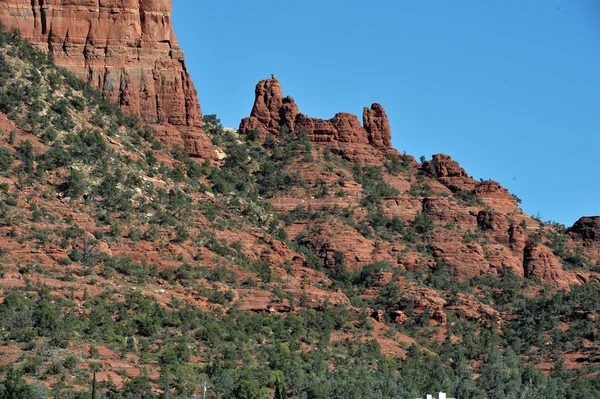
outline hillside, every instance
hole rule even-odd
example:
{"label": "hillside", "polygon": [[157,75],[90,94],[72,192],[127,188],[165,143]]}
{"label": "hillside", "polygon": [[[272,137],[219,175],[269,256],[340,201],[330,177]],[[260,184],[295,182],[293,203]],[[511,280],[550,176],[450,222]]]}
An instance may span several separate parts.
{"label": "hillside", "polygon": [[274,77],[257,84],[254,109],[237,131],[223,128],[215,115],[204,116],[201,134],[210,141],[210,151],[191,153],[184,142],[163,134],[166,125],[126,113],[72,73],[56,65],[15,32],[0,33],[0,331],[1,397],[90,398],[95,371],[97,398],[190,398],[207,388],[207,397],[382,398],[413,397],[440,389],[458,397],[598,397],[600,387],[598,356],[600,237],[598,218],[583,218],[570,229],[527,216],[518,208],[518,199],[493,181],[475,181],[450,157],[440,154],[419,161],[390,147],[391,133],[383,107],[377,104],[365,109],[362,126],[354,114],[341,113],[326,121],[304,116]]}

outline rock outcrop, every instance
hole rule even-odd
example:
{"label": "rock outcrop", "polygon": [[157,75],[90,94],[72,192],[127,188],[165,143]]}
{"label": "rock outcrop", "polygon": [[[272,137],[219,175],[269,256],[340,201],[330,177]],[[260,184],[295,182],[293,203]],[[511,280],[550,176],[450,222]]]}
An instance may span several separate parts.
{"label": "rock outcrop", "polygon": [[450,156],[443,154],[434,154],[431,161],[427,161],[423,164],[423,168],[433,173],[440,182],[454,192],[458,190],[471,191],[476,187],[477,181],[470,177],[457,161],[453,160]]}
{"label": "rock outcrop", "polygon": [[376,163],[381,162],[381,151],[398,153],[391,149],[391,133],[388,118],[382,106],[374,103],[370,108],[364,108],[362,127],[357,116],[349,113],[342,112],[327,120],[309,117],[301,113],[293,98],[289,96],[284,98],[280,83],[273,75],[270,79],[261,81],[257,84],[255,92],[255,100],[250,116],[242,120],[239,130],[240,134],[250,134],[255,130],[262,139],[271,134],[277,138],[284,127],[298,134],[306,134],[311,141],[324,144],[333,151],[351,160],[363,163]]}
{"label": "rock outcrop", "polygon": [[369,110],[366,106],[363,111],[363,125],[368,134],[369,143],[377,147],[387,148],[391,147],[391,132],[388,119],[384,109],[380,104],[374,103]]}
{"label": "rock outcrop", "polygon": [[545,246],[536,244],[532,242],[528,242],[524,250],[524,273],[525,277],[535,277],[544,283],[556,285],[561,288],[567,288],[571,285],[579,283],[577,279],[573,274],[565,272],[558,258],[552,253],[551,249]]}
{"label": "rock outcrop", "polygon": [[0,4],[0,23],[6,27],[19,29],[23,37],[32,42],[40,50],[51,53],[56,63],[69,69],[101,90],[105,98],[120,105],[125,111],[137,113],[145,123],[165,123],[176,128],[190,155],[196,157],[211,156],[215,153],[210,148],[210,143],[203,134],[201,124],[201,113],[196,91],[186,67],[183,53],[178,44],[172,28],[171,18],[172,0],[26,0],[2,0]]}
{"label": "rock outcrop", "polygon": [[509,235],[509,242],[510,248],[514,251],[519,252],[523,252],[526,244],[526,234],[522,226],[514,224],[510,226],[508,231]]}
{"label": "rock outcrop", "polygon": [[600,216],[596,216],[594,217],[583,217],[578,220],[568,231],[570,235],[573,239],[590,242],[590,243],[595,242],[600,246]]}
{"label": "rock outcrop", "polygon": [[492,180],[488,180],[480,183],[474,188],[474,193],[476,197],[483,200],[487,204],[494,207],[497,210],[501,210],[507,213],[518,208],[515,200],[509,192],[497,182]]}
{"label": "rock outcrop", "polygon": [[423,198],[422,211],[427,213],[435,222],[440,224],[455,223],[462,227],[465,230],[469,229],[474,230],[477,228],[477,215],[467,207],[461,206],[455,202],[451,202],[446,197],[434,197]]}
{"label": "rock outcrop", "polygon": [[478,211],[477,220],[477,225],[482,231],[486,230],[499,231],[506,231],[508,228],[507,218],[495,211],[490,209]]}
{"label": "rock outcrop", "polygon": [[582,249],[585,254],[593,260],[596,260],[596,265],[600,267],[600,216],[596,216],[592,217],[582,217],[568,230],[568,234],[572,241],[574,247],[578,247]]}

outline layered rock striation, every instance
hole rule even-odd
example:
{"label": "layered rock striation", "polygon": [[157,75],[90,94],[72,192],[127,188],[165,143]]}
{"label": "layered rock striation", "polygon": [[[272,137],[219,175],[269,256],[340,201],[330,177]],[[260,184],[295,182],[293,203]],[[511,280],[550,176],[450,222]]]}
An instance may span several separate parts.
{"label": "layered rock striation", "polygon": [[263,138],[270,134],[277,137],[284,127],[298,134],[306,134],[311,141],[326,145],[334,151],[351,160],[363,163],[378,163],[382,151],[398,153],[391,149],[391,132],[388,119],[384,109],[380,104],[373,104],[370,108],[364,107],[362,126],[356,115],[344,112],[338,113],[332,118],[327,120],[310,117],[300,113],[297,105],[292,97],[288,96],[284,97],[280,83],[273,75],[270,79],[261,81],[257,84],[255,92],[255,101],[250,116],[242,120],[239,130],[240,134],[249,134],[254,131]]}
{"label": "layered rock striation", "polygon": [[[178,144],[183,144],[191,156],[211,156],[210,143],[201,131],[201,112],[196,91],[185,64],[183,52],[179,46],[172,28],[171,15],[172,5],[170,0],[1,0],[0,5],[0,23],[6,27],[19,29],[23,37],[29,40],[40,50],[51,53],[56,63],[69,69],[101,90],[106,99],[120,105],[124,110],[138,114],[145,123],[160,124],[175,128],[180,137],[170,138]],[[172,137],[174,129],[166,129]]]}

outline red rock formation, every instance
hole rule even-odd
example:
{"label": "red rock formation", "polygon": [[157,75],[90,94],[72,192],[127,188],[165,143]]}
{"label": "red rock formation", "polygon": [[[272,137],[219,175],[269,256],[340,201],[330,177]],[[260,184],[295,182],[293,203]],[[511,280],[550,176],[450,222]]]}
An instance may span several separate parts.
{"label": "red rock formation", "polygon": [[462,206],[443,197],[430,197],[423,199],[423,203],[422,210],[430,215],[435,222],[441,224],[456,223],[464,229],[476,230],[478,224],[475,212],[466,207]]}
{"label": "red rock formation", "polygon": [[600,243],[600,216],[596,216],[594,217],[582,217],[569,229],[568,233],[573,239],[591,242],[596,242]]}
{"label": "red rock formation", "polygon": [[295,120],[295,131],[298,133],[306,133],[311,141],[318,142],[330,142],[355,143],[367,145],[369,143],[366,131],[362,128],[358,119],[355,115],[347,113],[339,113],[329,120],[324,120],[315,118],[311,118],[299,113]]}
{"label": "red rock formation", "polygon": [[477,184],[477,181],[468,176],[467,172],[455,161],[450,156],[443,154],[434,154],[431,161],[427,161],[423,164],[423,168],[433,173],[440,182],[452,191],[462,190],[469,191],[473,190]]}
{"label": "red rock formation", "polygon": [[382,310],[378,310],[368,309],[370,317],[377,321],[378,322],[383,322],[384,318],[384,313]]}
{"label": "red rock formation", "polygon": [[282,128],[286,127],[298,134],[305,133],[311,141],[326,144],[335,152],[357,162],[366,163],[381,162],[381,153],[377,154],[373,149],[380,149],[385,151],[391,149],[391,134],[388,118],[382,106],[378,104],[373,104],[370,109],[365,107],[363,114],[363,128],[356,115],[348,113],[339,113],[329,120],[313,118],[300,113],[292,97],[284,97],[281,88],[281,84],[273,77],[257,84],[255,92],[256,97],[250,116],[242,120],[239,130],[240,134],[249,134],[254,130],[258,131],[260,137],[264,138],[269,134],[278,136]]}
{"label": "red rock formation", "polygon": [[387,148],[391,147],[391,132],[388,119],[384,109],[380,104],[374,103],[369,110],[369,108],[365,107],[363,113],[363,121],[364,127],[368,134],[369,143],[373,145],[373,146]]}
{"label": "red rock formation", "polygon": [[572,241],[572,245],[575,247],[580,247],[593,263],[594,261],[598,267],[600,264],[600,216],[596,216],[594,217],[582,217],[568,230],[568,234]]}
{"label": "red rock formation", "polygon": [[462,242],[442,241],[432,243],[435,258],[443,261],[446,266],[452,269],[455,276],[460,282],[478,276],[486,274],[497,274],[497,270],[486,260],[484,251],[480,244],[476,243],[464,244]]}
{"label": "red rock formation", "polygon": [[338,251],[344,254],[344,261],[346,268],[353,271],[359,270],[366,265],[378,261],[387,261],[391,263],[396,263],[395,259],[385,251],[385,244],[378,251],[374,244],[373,240],[367,239],[354,229],[348,229],[343,223],[334,223],[328,224],[324,224],[320,226],[311,234],[301,239],[300,242],[313,250],[325,262],[326,266],[332,267],[336,264],[335,255]]}
{"label": "red rock formation", "polygon": [[475,187],[474,192],[475,196],[479,198],[496,209],[506,213],[517,208],[517,204],[510,193],[497,182],[492,180],[488,180],[483,182],[482,182]]}
{"label": "red rock formation", "polygon": [[465,319],[475,321],[489,328],[490,328],[495,320],[498,325],[500,321],[498,312],[493,307],[473,300],[463,293],[458,293],[454,299],[454,301],[460,303],[459,305],[454,305],[444,306],[444,310],[454,312],[459,319]]}
{"label": "red rock formation", "polygon": [[298,109],[293,99],[289,96],[284,99],[280,83],[273,77],[269,80],[264,80],[258,83],[255,90],[255,102],[252,109],[250,117],[243,120],[239,130],[246,134],[255,129],[259,130],[261,136],[265,137],[268,133],[279,134],[281,127],[286,126],[291,130],[294,130],[294,122],[295,118],[298,113]]}
{"label": "red rock formation", "polygon": [[432,157],[432,164],[435,171],[438,177],[468,177],[466,171],[460,166],[458,162],[454,161],[450,156],[443,154],[434,154]]}
{"label": "red rock formation", "polygon": [[508,229],[508,225],[507,218],[503,215],[493,210],[481,210],[477,216],[477,223],[478,227],[482,230],[505,231]]}
{"label": "red rock formation", "polygon": [[526,235],[524,229],[519,225],[514,225],[514,224],[509,227],[508,233],[509,231],[509,243],[512,250],[519,251],[523,251],[525,247]]}
{"label": "red rock formation", "polygon": [[286,97],[286,104],[284,108],[284,101],[281,85],[273,75],[271,79],[260,81],[255,88],[255,101],[251,112],[251,116],[242,120],[239,130],[242,134],[247,134],[254,130],[258,130],[261,137],[264,138],[270,133],[274,135],[278,135],[282,126],[286,126],[293,131],[295,118],[298,113],[298,109],[292,97]]}
{"label": "red rock formation", "polygon": [[543,245],[537,245],[532,242],[528,242],[524,251],[524,269],[525,277],[529,277],[533,276],[539,278],[543,283],[552,284],[562,288],[568,288],[570,285],[579,283],[575,275],[565,272],[559,260],[552,252],[549,248]]}
{"label": "red rock formation", "polygon": [[165,0],[44,0],[3,0],[0,4],[0,23],[10,28],[18,28],[23,36],[41,50],[52,54],[56,63],[69,69],[101,90],[105,98],[120,105],[125,110],[139,114],[144,122],[152,124],[161,121],[177,128],[191,156],[201,156],[210,157],[214,155],[209,142],[205,139],[201,127],[201,112],[195,89],[185,65],[184,55],[177,42],[171,24],[171,0]]}

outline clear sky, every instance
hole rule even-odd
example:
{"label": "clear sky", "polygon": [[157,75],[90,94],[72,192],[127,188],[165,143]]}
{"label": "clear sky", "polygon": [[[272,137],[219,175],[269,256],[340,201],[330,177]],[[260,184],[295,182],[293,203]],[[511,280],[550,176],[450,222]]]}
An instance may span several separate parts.
{"label": "clear sky", "polygon": [[475,178],[494,179],[522,199],[525,212],[571,226],[580,216],[600,215],[600,0],[380,0],[375,2],[363,0],[173,0],[175,30],[199,95],[204,114],[217,114],[225,126],[238,128],[240,119],[250,114],[256,82],[276,74],[286,94],[293,96],[302,113],[326,119],[341,111],[362,115],[362,107],[377,101],[385,107],[391,123],[393,147],[416,157],[442,153],[451,155]]}

